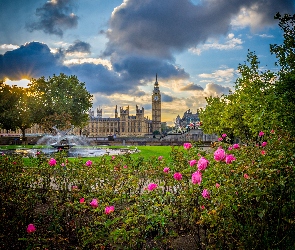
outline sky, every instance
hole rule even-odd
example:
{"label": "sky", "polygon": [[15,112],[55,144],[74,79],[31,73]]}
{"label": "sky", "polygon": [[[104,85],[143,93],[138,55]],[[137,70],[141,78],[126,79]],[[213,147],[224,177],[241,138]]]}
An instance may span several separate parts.
{"label": "sky", "polygon": [[261,69],[277,70],[275,65],[276,57],[269,52],[270,44],[283,44],[283,35],[274,16],[278,11],[282,14],[295,14],[295,0],[136,0],[9,0],[0,0],[0,79],[6,83],[24,86],[33,78],[48,77],[62,73],[69,75],[76,75],[81,82],[85,82],[86,88],[93,96],[93,109],[102,108],[104,117],[114,117],[115,106],[122,107],[130,106],[130,115],[135,115],[135,106],[144,107],[145,116],[151,119],[152,93],[157,73],[162,99],[162,121],[172,125],[178,115],[182,116],[189,108],[193,113],[206,105],[205,97],[225,94],[234,89],[234,83],[238,76],[237,68],[239,64],[245,63],[248,50],[255,52],[259,59]]}

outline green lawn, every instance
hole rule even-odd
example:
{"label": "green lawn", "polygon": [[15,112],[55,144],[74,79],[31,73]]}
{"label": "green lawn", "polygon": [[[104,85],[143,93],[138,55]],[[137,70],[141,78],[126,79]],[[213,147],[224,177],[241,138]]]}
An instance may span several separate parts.
{"label": "green lawn", "polygon": [[[133,149],[133,150],[137,148],[139,152],[137,153],[131,154],[131,157],[134,158],[142,157],[146,159],[150,159],[153,157],[159,158],[157,157],[162,156],[167,159],[169,158],[172,148],[171,146],[130,146],[129,149]],[[22,149],[39,148],[41,149],[46,147],[47,146],[37,145],[3,145],[1,146],[0,147],[0,152],[1,150],[14,149]],[[99,160],[101,157],[85,157],[82,159],[86,161],[89,159],[93,161]],[[112,149],[127,148],[126,146],[114,146],[108,147],[104,146],[106,147],[98,147],[101,148],[108,148]],[[32,160],[26,157],[23,159],[26,165],[30,165]],[[70,158],[69,160],[75,160]],[[108,157],[112,157],[110,156],[105,156]]]}

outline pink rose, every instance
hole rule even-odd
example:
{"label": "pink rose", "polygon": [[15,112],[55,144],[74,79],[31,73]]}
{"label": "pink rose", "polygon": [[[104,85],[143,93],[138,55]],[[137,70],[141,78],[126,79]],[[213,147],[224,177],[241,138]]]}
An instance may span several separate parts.
{"label": "pink rose", "polygon": [[245,173],[244,176],[245,179],[249,179],[250,178],[248,174]]}
{"label": "pink rose", "polygon": [[228,155],[227,154],[225,160],[226,164],[230,164],[237,159],[231,154]]}
{"label": "pink rose", "polygon": [[48,163],[49,163],[50,166],[55,166],[57,162],[54,158],[51,158]]}
{"label": "pink rose", "polygon": [[91,164],[94,163],[90,160],[87,160],[85,164],[85,165],[89,167],[93,165]]}
{"label": "pink rose", "polygon": [[228,151],[230,151],[234,148],[231,146],[229,148],[228,146]]}
{"label": "pink rose", "polygon": [[192,145],[191,143],[184,143],[183,145],[184,149],[188,150],[189,149],[193,146]]}
{"label": "pink rose", "polygon": [[261,146],[264,147],[267,145],[267,142],[262,142]]}
{"label": "pink rose", "polygon": [[190,160],[189,163],[191,167],[195,165],[197,162],[196,160]]}
{"label": "pink rose", "polygon": [[205,188],[202,192],[202,196],[206,199],[210,199],[210,192],[206,189]]}
{"label": "pink rose", "polygon": [[98,207],[98,203],[97,199],[93,199],[90,203],[90,204],[92,207],[93,208],[97,208]]}
{"label": "pink rose", "polygon": [[216,183],[216,188],[219,188],[220,186],[220,184],[218,183]]}
{"label": "pink rose", "polygon": [[239,149],[240,148],[239,144],[233,144],[233,148],[235,149]]}
{"label": "pink rose", "polygon": [[217,141],[222,141],[224,139],[221,137],[217,139],[219,140]]}
{"label": "pink rose", "polygon": [[113,160],[117,157],[114,156],[112,156],[111,159]]}
{"label": "pink rose", "polygon": [[114,211],[114,206],[107,206],[105,209],[105,214],[109,214]]}
{"label": "pink rose", "polygon": [[165,167],[163,170],[163,172],[168,173],[170,169],[171,168]]}
{"label": "pink rose", "polygon": [[226,156],[225,151],[221,148],[217,149],[214,153],[214,159],[217,161],[222,161]]}
{"label": "pink rose", "polygon": [[34,225],[35,224],[29,224],[27,228],[27,233],[32,233],[36,231],[36,229]]}
{"label": "pink rose", "polygon": [[124,165],[123,168],[127,169],[127,165]]}
{"label": "pink rose", "polygon": [[259,137],[262,137],[264,134],[264,132],[262,131],[259,132]]}
{"label": "pink rose", "polygon": [[203,206],[202,204],[201,209],[204,210],[205,208],[204,204]]}
{"label": "pink rose", "polygon": [[72,190],[74,190],[78,189],[78,186],[74,185],[72,186]]}
{"label": "pink rose", "polygon": [[197,184],[197,182],[199,186],[200,185],[202,180],[202,176],[201,172],[197,171],[198,172],[194,172],[192,175],[192,182],[193,184]]}
{"label": "pink rose", "polygon": [[163,156],[159,156],[158,159],[160,162],[163,158]]}
{"label": "pink rose", "polygon": [[80,203],[81,204],[85,202],[85,198],[82,197],[79,201]]}
{"label": "pink rose", "polygon": [[228,135],[224,133],[223,135],[222,133],[222,138],[228,137],[226,136]]}
{"label": "pink rose", "polygon": [[176,180],[180,181],[182,178],[182,174],[178,172],[176,172],[173,176],[175,180]]}
{"label": "pink rose", "polygon": [[151,191],[157,188],[158,186],[158,185],[154,183],[150,183],[147,188],[149,188],[147,189]]}
{"label": "pink rose", "polygon": [[266,154],[266,151],[265,150],[261,150],[261,154],[264,155]]}
{"label": "pink rose", "polygon": [[275,131],[272,129],[270,132],[270,133],[275,134]]}
{"label": "pink rose", "polygon": [[202,157],[201,157],[198,162],[198,163],[197,167],[198,165],[198,170],[201,171],[206,169],[209,163],[209,162],[206,158]]}

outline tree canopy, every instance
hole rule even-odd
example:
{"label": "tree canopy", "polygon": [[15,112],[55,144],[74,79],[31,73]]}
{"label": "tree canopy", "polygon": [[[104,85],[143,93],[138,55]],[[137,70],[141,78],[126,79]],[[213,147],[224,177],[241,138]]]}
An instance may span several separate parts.
{"label": "tree canopy", "polygon": [[219,135],[226,132],[231,138],[238,137],[243,140],[251,140],[255,139],[261,130],[281,129],[286,132],[295,135],[295,129],[294,125],[295,121],[294,113],[295,103],[295,51],[295,16],[277,14],[275,17],[279,20],[279,25],[284,32],[284,41],[282,45],[270,45],[270,52],[275,54],[278,59],[277,66],[280,67],[278,72],[273,72],[269,70],[262,71],[259,69],[260,63],[256,54],[250,51],[248,53],[246,63],[238,65],[239,76],[235,83],[234,92],[220,97],[210,97],[206,98],[207,104],[206,108],[201,110],[200,117],[203,123],[203,128],[205,133],[215,133]]}
{"label": "tree canopy", "polygon": [[0,82],[0,126],[5,129],[10,130],[14,130],[18,128],[22,130],[23,137],[25,137],[25,129],[32,127],[35,123],[41,125],[45,131],[53,131],[54,126],[61,130],[70,128],[73,125],[77,127],[84,127],[88,120],[88,111],[92,105],[92,95],[85,89],[85,84],[79,81],[76,76],[67,76],[63,73],[58,76],[54,75],[48,79],[44,77],[37,79],[32,79],[27,89],[15,86],[10,86]]}

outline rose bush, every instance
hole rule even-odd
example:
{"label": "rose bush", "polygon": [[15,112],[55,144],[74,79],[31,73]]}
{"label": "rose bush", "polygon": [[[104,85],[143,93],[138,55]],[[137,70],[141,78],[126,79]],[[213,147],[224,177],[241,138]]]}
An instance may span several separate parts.
{"label": "rose bush", "polygon": [[[79,158],[69,161],[61,151],[47,159],[42,153],[31,159],[30,167],[24,165],[22,159],[18,156],[0,155],[0,170],[1,176],[0,191],[1,205],[0,248],[30,249],[68,249],[72,248],[81,249],[125,248],[129,249],[158,248],[173,248],[175,240],[181,235],[195,238],[195,249],[293,249],[295,242],[294,236],[295,206],[294,172],[295,148],[294,140],[278,131],[273,132],[261,131],[258,143],[236,144],[229,147],[222,141],[217,144],[215,148],[203,151],[194,143],[187,144],[183,147],[174,147],[169,160],[164,157],[159,161],[158,156],[148,159],[141,157],[133,158],[128,155],[112,156],[104,156],[90,164],[85,164],[85,160]],[[194,164],[190,164],[191,159],[195,159]]]}

